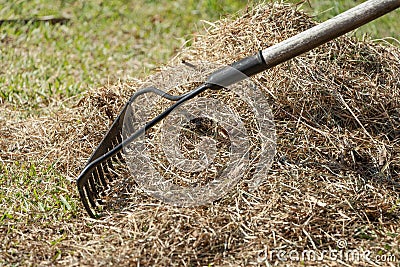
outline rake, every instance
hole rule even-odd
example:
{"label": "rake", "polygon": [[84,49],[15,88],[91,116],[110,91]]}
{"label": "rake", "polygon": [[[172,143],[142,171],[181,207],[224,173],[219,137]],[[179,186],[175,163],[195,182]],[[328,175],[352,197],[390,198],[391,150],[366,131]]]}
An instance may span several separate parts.
{"label": "rake", "polygon": [[[85,209],[91,218],[99,218],[99,211],[105,203],[102,199],[110,187],[110,183],[116,176],[114,163],[125,164],[125,160],[122,152],[124,148],[137,139],[166,117],[179,106],[208,90],[220,90],[273,67],[321,45],[400,7],[400,0],[369,0],[333,18],[296,35],[282,42],[260,51],[256,54],[235,62],[229,66],[218,69],[209,75],[205,83],[182,95],[171,95],[155,87],[149,87],[136,92],[125,105],[92,155],[77,179],[77,185],[80,197]],[[146,94],[154,94],[173,102],[173,104],[161,113],[150,120],[142,127],[128,136],[124,136],[123,130],[124,120],[130,106],[138,97]]]}

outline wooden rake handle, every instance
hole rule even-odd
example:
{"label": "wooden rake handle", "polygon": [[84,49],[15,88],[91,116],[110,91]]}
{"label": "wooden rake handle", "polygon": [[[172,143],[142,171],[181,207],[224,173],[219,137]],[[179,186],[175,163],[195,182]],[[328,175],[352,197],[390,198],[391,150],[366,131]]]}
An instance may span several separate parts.
{"label": "wooden rake handle", "polygon": [[270,47],[261,52],[266,64],[269,68],[286,61],[336,38],[357,28],[400,7],[400,0],[369,0],[316,26],[298,34],[280,43]]}
{"label": "wooden rake handle", "polygon": [[216,71],[209,77],[208,82],[214,84],[226,87],[239,81],[273,67],[306,52],[357,28],[400,7],[400,0],[369,0],[347,11],[340,14],[333,18],[315,26],[288,39],[258,52],[256,55],[245,58],[236,62],[225,68]]}

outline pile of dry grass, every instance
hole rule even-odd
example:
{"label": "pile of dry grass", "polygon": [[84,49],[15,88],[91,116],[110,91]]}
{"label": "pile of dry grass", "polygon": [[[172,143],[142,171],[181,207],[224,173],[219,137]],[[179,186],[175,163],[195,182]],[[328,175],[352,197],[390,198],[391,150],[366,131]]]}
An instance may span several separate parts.
{"label": "pile of dry grass", "polygon": [[[28,230],[22,224],[30,222],[30,215],[24,215],[27,219],[9,223],[8,233],[2,243],[2,253],[8,262],[29,261],[40,263],[78,264],[157,265],[256,265],[270,250],[277,249],[301,251],[313,248],[318,254],[324,250],[337,249],[337,240],[347,241],[347,249],[371,250],[373,255],[393,255],[400,259],[399,247],[400,117],[400,52],[398,48],[367,41],[358,41],[350,37],[342,37],[257,76],[254,80],[267,95],[274,114],[278,140],[276,158],[265,183],[255,192],[249,194],[241,182],[233,193],[212,205],[196,208],[177,208],[165,205],[133,188],[131,209],[120,215],[116,214],[98,221],[88,220],[82,208],[75,218],[36,223],[36,229]],[[3,161],[10,162],[18,160],[46,161],[55,163],[59,171],[72,181],[66,189],[77,198],[73,181],[119,109],[140,81],[101,88],[92,92],[73,107],[52,112],[44,117],[1,122],[2,136],[0,143]],[[178,56],[175,61],[207,61],[227,64],[287,38],[314,25],[309,17],[287,5],[265,4],[246,12],[235,21],[225,20],[216,22],[205,35],[197,36],[193,45]],[[344,264],[353,265],[358,263],[337,261],[325,257],[324,262],[331,266]],[[295,261],[283,263],[275,256],[267,260],[271,264],[301,264]],[[15,111],[4,111],[5,117],[12,117]],[[59,237],[60,241],[54,244],[48,242]],[[321,263],[306,262],[315,266]]]}

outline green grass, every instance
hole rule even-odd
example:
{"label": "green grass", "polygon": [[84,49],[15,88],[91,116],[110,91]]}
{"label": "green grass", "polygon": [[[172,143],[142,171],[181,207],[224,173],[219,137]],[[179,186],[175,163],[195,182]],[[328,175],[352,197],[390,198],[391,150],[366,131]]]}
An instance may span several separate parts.
{"label": "green grass", "polygon": [[1,184],[0,195],[0,207],[6,207],[0,214],[0,225],[8,220],[13,219],[19,220],[23,218],[12,218],[16,214],[25,214],[28,219],[38,220],[44,217],[59,220],[65,219],[73,215],[76,210],[76,201],[71,198],[71,194],[67,190],[69,182],[60,173],[56,172],[52,166],[42,166],[36,162],[15,162],[8,166],[0,164],[0,168],[1,172],[0,177]]}
{"label": "green grass", "polygon": [[[13,2],[1,0],[0,19],[30,18],[53,15],[57,17],[64,16],[72,19],[67,25],[53,25],[46,23],[21,24],[13,23],[1,25],[0,44],[0,101],[18,105],[27,111],[39,110],[54,101],[74,96],[90,88],[119,79],[142,76],[152,69],[168,61],[201,25],[200,20],[216,20],[221,16],[234,13],[249,4],[245,1],[236,0],[170,1],[124,1],[120,0],[108,1],[18,1]],[[305,10],[316,16],[317,20],[325,20],[353,6],[360,1],[311,1],[302,5]],[[389,36],[398,37],[400,22],[396,19],[400,14],[397,10],[396,12],[362,28],[358,32],[359,36],[367,32],[375,38]]]}
{"label": "green grass", "polygon": [[[0,19],[31,18],[52,15],[58,17],[63,15],[72,19],[67,25],[52,25],[45,23],[22,24],[14,23],[1,25],[0,42],[0,101],[18,105],[27,111],[37,110],[47,106],[51,102],[76,95],[90,88],[119,79],[142,76],[155,67],[169,60],[201,25],[200,20],[215,20],[224,15],[233,13],[249,4],[244,0],[162,1],[151,0],[143,1],[50,1],[1,1],[0,6]],[[325,20],[363,1],[347,1],[312,1],[303,3],[302,7],[321,21]],[[400,15],[399,10],[367,26],[362,27],[358,32],[358,37],[367,32],[374,38],[381,38],[387,36],[399,37],[400,22],[395,18]]]}
{"label": "green grass", "polygon": [[71,19],[67,25],[53,25],[46,23],[31,23],[27,24],[11,23],[1,25],[0,45],[0,97],[3,101],[22,106],[27,110],[36,109],[47,106],[50,102],[73,96],[93,87],[122,78],[138,77],[168,60],[201,25],[200,20],[216,20],[222,15],[232,13],[245,6],[245,2],[236,0],[214,1],[210,0],[202,1],[109,1],[17,1],[13,3],[2,0],[0,12],[0,19],[32,18],[52,15],[57,17],[65,16]]}

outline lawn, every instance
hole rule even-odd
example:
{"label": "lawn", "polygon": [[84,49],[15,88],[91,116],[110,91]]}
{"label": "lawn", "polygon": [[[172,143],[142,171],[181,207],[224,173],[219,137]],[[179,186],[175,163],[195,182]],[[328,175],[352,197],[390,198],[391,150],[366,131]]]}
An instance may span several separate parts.
{"label": "lawn", "polygon": [[[165,64],[183,48],[191,46],[193,35],[203,34],[210,23],[222,17],[237,16],[237,11],[256,4],[241,0],[162,1],[152,0],[128,1],[124,0],[100,1],[67,0],[63,1],[12,1],[0,0],[0,19],[5,21],[0,24],[0,137],[5,139],[19,130],[18,137],[25,134],[19,127],[27,120],[38,120],[42,118],[45,123],[58,120],[57,114],[66,113],[88,97],[88,90],[93,93],[98,87],[112,85],[145,77]],[[95,222],[87,218],[77,194],[73,174],[77,172],[59,164],[63,156],[49,160],[46,153],[37,153],[39,148],[31,145],[30,140],[38,140],[45,135],[72,134],[74,129],[54,129],[54,132],[47,131],[37,132],[25,143],[16,143],[12,149],[4,142],[0,142],[0,239],[0,265],[13,265],[72,264],[63,262],[64,251],[59,246],[70,233],[85,231],[89,233],[97,227]],[[362,27],[355,33],[358,38],[386,39],[397,46],[400,35],[399,9],[375,22]],[[301,3],[291,0],[319,21],[323,21],[363,1],[310,1]],[[108,241],[124,244],[135,237],[125,236],[119,241],[108,236],[106,229],[112,229],[113,224],[99,226],[105,229],[99,240],[93,241],[94,250],[99,243]],[[68,251],[78,250],[81,245],[90,250],[90,234],[68,244]],[[66,18],[64,23],[52,23],[41,21],[22,21],[26,19],[49,17]],[[154,222],[143,219],[130,225],[146,231]],[[84,128],[84,121],[76,121],[76,127]],[[46,250],[40,251],[41,245],[46,246]],[[89,144],[91,150],[97,144]],[[96,254],[95,250],[87,253]]]}
{"label": "lawn", "polygon": [[[39,1],[29,1],[3,2],[0,6],[0,19],[26,19],[45,16],[64,17],[72,19],[65,25],[52,25],[45,23],[2,23],[1,28],[1,62],[2,66],[0,96],[1,101],[21,106],[28,112],[39,111],[53,101],[78,95],[86,90],[108,82],[112,83],[119,79],[128,79],[134,77],[141,77],[158,66],[165,63],[183,46],[189,46],[191,35],[203,30],[204,25],[200,20],[213,21],[225,15],[234,15],[236,11],[247,6],[246,1],[178,1],[162,3],[158,1],[133,2],[129,1],[110,1],[106,3],[101,1],[55,1],[51,3]],[[321,21],[335,15],[361,1],[309,1],[300,6]],[[361,28],[356,34],[361,38],[363,33],[369,33],[373,38],[398,37],[398,27],[400,23],[397,19],[398,11]]]}
{"label": "lawn", "polygon": [[0,96],[2,101],[24,107],[25,111],[38,111],[53,101],[75,96],[91,88],[107,83],[112,83],[119,79],[128,79],[134,77],[141,77],[159,65],[167,62],[182,46],[190,45],[190,35],[202,30],[201,20],[215,20],[224,15],[233,13],[245,5],[240,1],[176,1],[163,4],[159,1],[143,1],[139,2],[125,1],[55,1],[50,3],[46,1],[17,1],[13,3],[6,1],[0,5],[0,19],[26,19],[45,16],[64,17],[71,19],[65,25],[42,23],[2,23],[1,28],[1,60],[2,68]]}

